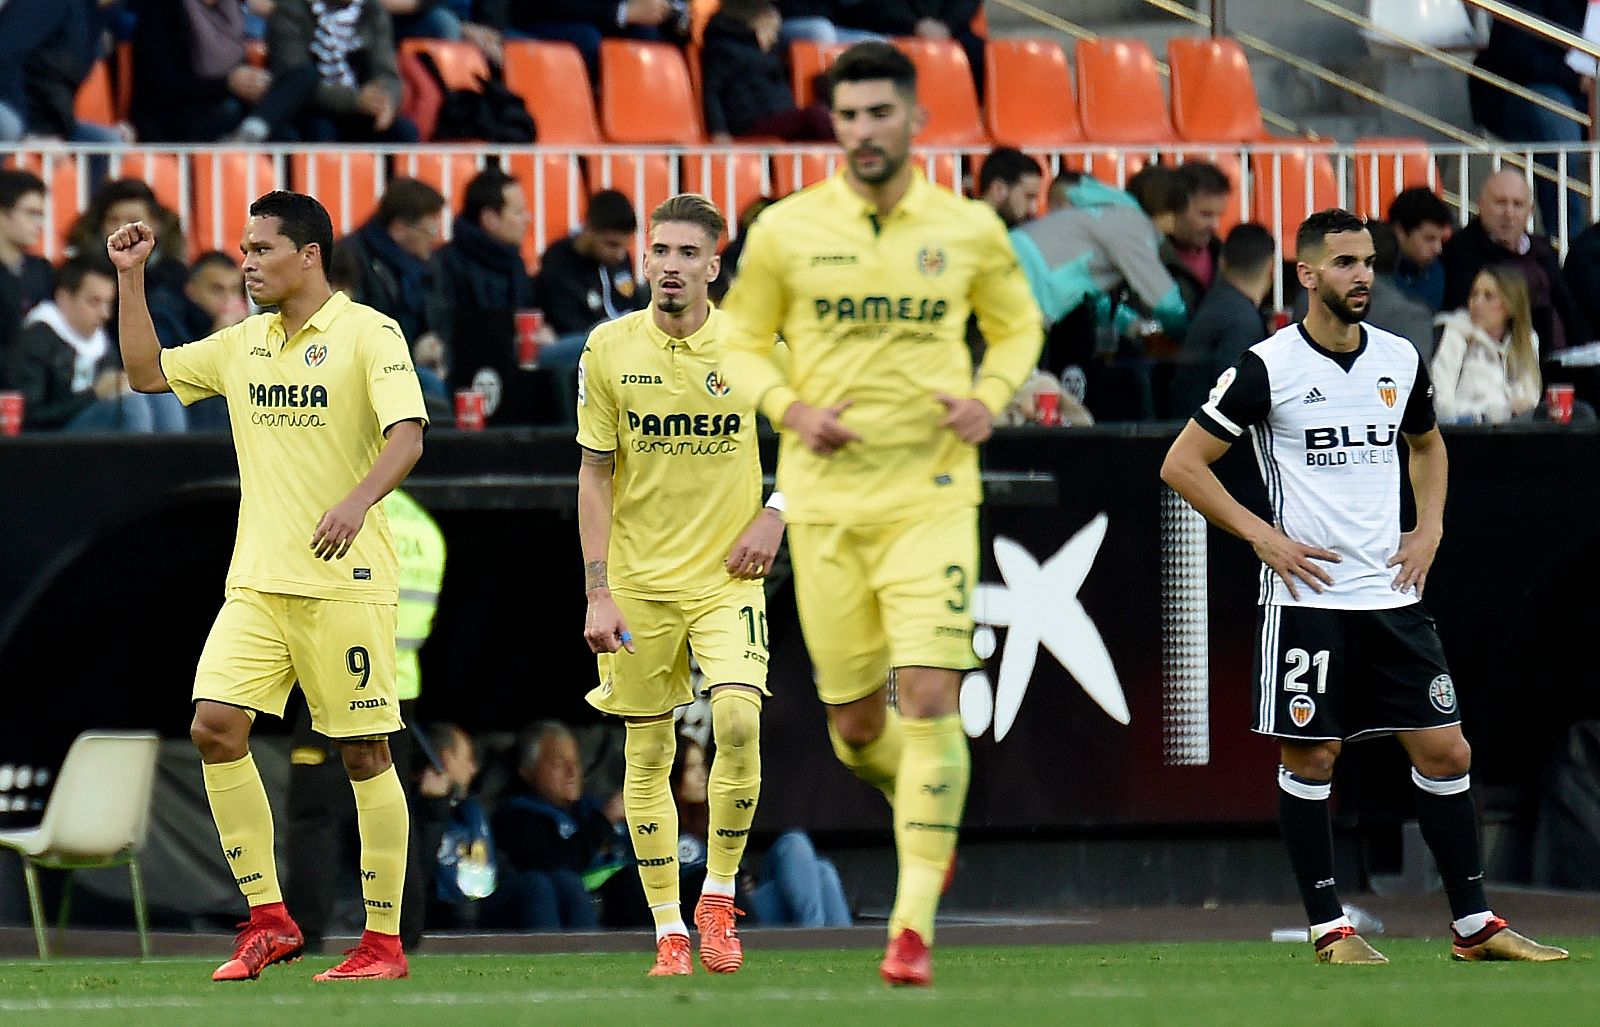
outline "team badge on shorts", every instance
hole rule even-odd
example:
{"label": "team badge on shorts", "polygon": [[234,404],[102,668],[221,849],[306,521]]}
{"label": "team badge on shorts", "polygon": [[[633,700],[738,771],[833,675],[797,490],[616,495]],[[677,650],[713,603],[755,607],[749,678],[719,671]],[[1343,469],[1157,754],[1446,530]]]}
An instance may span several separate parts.
{"label": "team badge on shorts", "polygon": [[731,389],[719,371],[712,371],[706,377],[705,384],[709,394],[715,397],[723,397],[728,395]]}
{"label": "team badge on shorts", "polygon": [[305,363],[310,367],[314,368],[320,366],[326,359],[328,352],[327,346],[319,343],[308,346],[304,354]]}
{"label": "team badge on shorts", "polygon": [[1392,378],[1385,376],[1379,379],[1377,383],[1377,392],[1387,407],[1393,408],[1398,398],[1398,391],[1396,383]]}
{"label": "team badge on shorts", "polygon": [[1306,695],[1296,695],[1287,706],[1291,720],[1297,727],[1304,728],[1314,717],[1316,710],[1315,702]]}
{"label": "team badge on shorts", "polygon": [[1429,685],[1428,694],[1431,705],[1440,713],[1449,714],[1454,712],[1456,708],[1456,695],[1454,690],[1452,678],[1447,674],[1442,674],[1433,679]]}
{"label": "team badge on shorts", "polygon": [[935,245],[923,247],[918,254],[918,262],[921,273],[929,277],[936,277],[942,274],[946,266],[946,256],[943,249]]}

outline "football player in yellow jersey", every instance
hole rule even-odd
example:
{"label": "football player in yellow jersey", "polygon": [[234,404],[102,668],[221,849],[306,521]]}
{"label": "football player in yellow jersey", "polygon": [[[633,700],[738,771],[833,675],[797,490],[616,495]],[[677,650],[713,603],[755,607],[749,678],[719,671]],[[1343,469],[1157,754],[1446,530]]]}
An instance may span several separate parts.
{"label": "football player in yellow jersey", "polygon": [[396,553],[379,500],[400,484],[421,455],[426,418],[417,377],[404,339],[394,321],[330,288],[327,277],[333,239],[329,214],[313,197],[274,191],[252,203],[242,237],[245,282],[253,301],[278,312],[258,315],[197,342],[163,351],[153,330],[145,293],[145,263],[156,241],[153,229],[138,221],[111,234],[106,245],[119,278],[121,352],[131,386],[140,392],[175,392],[185,404],[219,394],[227,399],[240,472],[241,498],[237,537],[223,606],[207,640],[196,674],[191,734],[202,758],[205,785],[225,855],[251,909],[232,958],[216,970],[213,981],[252,979],[271,964],[300,958],[304,938],[283,904],[275,867],[272,813],[247,741],[257,711],[280,716],[296,680],[305,695],[315,731],[337,740],[355,793],[367,929],[349,957],[316,980],[407,977],[408,969],[398,935],[408,831],[406,799],[392,763],[386,736],[402,728],[395,683]]}
{"label": "football player in yellow jersey", "polygon": [[781,498],[763,510],[753,395],[730,386],[722,371],[724,316],[710,306],[706,291],[720,269],[715,246],[726,224],[714,205],[700,195],[684,194],[669,199],[652,212],[646,264],[652,306],[595,328],[581,357],[578,388],[579,520],[588,605],[584,637],[597,656],[600,683],[587,697],[596,708],[626,720],[624,803],[641,879],[656,923],[657,957],[651,977],[690,974],[689,936],[679,906],[678,819],[669,779],[676,749],[673,710],[692,701],[689,658],[692,648],[710,692],[716,754],[710,771],[707,874],[694,914],[703,966],[712,973],[734,973],[743,963],[735,925],[734,886],[760,789],[759,715],[767,677],[767,627],[762,583],[784,533]]}
{"label": "football player in yellow jersey", "polygon": [[[830,71],[834,132],[848,160],[839,174],[765,209],[752,227],[724,309],[730,320],[728,381],[753,397],[783,435],[777,476],[787,507],[798,609],[835,752],[858,776],[882,790],[893,806],[899,882],[881,974],[893,984],[930,984],[934,913],[953,858],[969,777],[969,752],[958,712],[959,679],[974,665],[970,601],[978,570],[977,506],[981,495],[976,446],[991,435],[992,421],[1036,363],[1043,338],[1040,316],[1003,226],[992,209],[931,185],[910,163],[910,142],[926,116],[916,103],[915,66],[888,43],[861,43],[843,53]],[[975,375],[964,337],[969,313],[975,313],[987,347]],[[775,333],[787,342],[791,367],[786,375],[772,360]],[[898,712],[886,700],[891,670],[895,679]]]}

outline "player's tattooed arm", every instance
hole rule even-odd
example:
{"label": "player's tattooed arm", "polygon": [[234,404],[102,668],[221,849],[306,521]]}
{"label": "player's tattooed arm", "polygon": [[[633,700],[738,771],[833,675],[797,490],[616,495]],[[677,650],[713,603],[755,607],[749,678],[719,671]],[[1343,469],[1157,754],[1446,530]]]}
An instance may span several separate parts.
{"label": "player's tattooed arm", "polygon": [[586,561],[584,565],[585,577],[585,592],[591,592],[603,588],[608,588],[607,561],[603,560]]}
{"label": "player's tattooed arm", "polygon": [[582,451],[582,463],[589,466],[609,468],[614,465],[614,453],[607,451],[596,451],[585,447]]}

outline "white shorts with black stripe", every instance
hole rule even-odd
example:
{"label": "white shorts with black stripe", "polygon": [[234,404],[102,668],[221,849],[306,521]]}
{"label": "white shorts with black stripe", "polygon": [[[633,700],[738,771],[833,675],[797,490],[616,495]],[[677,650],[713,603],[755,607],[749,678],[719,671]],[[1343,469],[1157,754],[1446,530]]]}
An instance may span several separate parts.
{"label": "white shorts with black stripe", "polygon": [[1419,602],[1398,608],[1370,610],[1343,610],[1269,604],[1258,607],[1254,669],[1255,733],[1306,741],[1348,740],[1460,724],[1459,706],[1434,621]]}

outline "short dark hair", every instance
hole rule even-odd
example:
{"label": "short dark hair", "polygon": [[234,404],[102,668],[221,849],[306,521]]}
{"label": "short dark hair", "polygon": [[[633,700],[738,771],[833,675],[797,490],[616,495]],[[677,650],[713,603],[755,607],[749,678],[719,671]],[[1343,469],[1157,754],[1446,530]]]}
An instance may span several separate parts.
{"label": "short dark hair", "polygon": [[375,218],[380,227],[389,228],[395,221],[414,222],[441,212],[446,205],[445,198],[433,187],[417,179],[404,177],[390,179],[376,210]]}
{"label": "short dark hair", "polygon": [[987,191],[992,184],[998,181],[1014,187],[1023,177],[1030,175],[1043,177],[1043,169],[1037,159],[1014,148],[1008,147],[997,147],[984,157],[979,171],[978,186],[980,194]]}
{"label": "short dark hair", "polygon": [[228,253],[218,250],[204,251],[194,259],[189,268],[188,278],[192,280],[201,272],[211,267],[222,267],[232,272],[240,272],[239,264]]}
{"label": "short dark hair", "polygon": [[106,256],[77,255],[64,260],[56,270],[55,288],[59,291],[64,291],[70,295],[76,295],[87,277],[91,275],[99,275],[115,282],[117,274],[115,269]]}
{"label": "short dark hair", "polygon": [[275,190],[260,197],[249,206],[248,213],[254,217],[272,217],[278,219],[280,233],[290,239],[297,249],[302,249],[311,244],[318,244],[324,276],[330,276],[333,246],[333,229],[331,219],[325,207],[317,200],[309,195],[282,190]]}
{"label": "short dark hair", "polygon": [[1397,268],[1400,255],[1398,238],[1394,229],[1391,225],[1377,218],[1366,219],[1365,225],[1372,237],[1374,248],[1374,269],[1376,273],[1387,274],[1393,273]]}
{"label": "short dark hair", "polygon": [[1191,191],[1186,181],[1169,166],[1158,164],[1147,164],[1144,168],[1128,179],[1125,187],[1151,218],[1167,213],[1180,214],[1187,208]]}
{"label": "short dark hair", "polygon": [[518,185],[517,181],[498,167],[488,167],[471,179],[465,190],[460,216],[462,220],[476,224],[486,210],[501,213],[505,205],[505,188],[510,185]]}
{"label": "short dark hair", "polygon": [[20,169],[6,168],[0,170],[0,210],[11,210],[24,196],[34,193],[46,194],[46,186],[43,180],[33,173]]}
{"label": "short dark hair", "polygon": [[602,189],[590,197],[586,210],[584,225],[587,230],[596,231],[635,232],[638,227],[637,215],[631,203],[625,194],[615,189]]}
{"label": "short dark hair", "polygon": [[1396,195],[1388,210],[1387,221],[1402,231],[1409,232],[1414,231],[1424,223],[1433,223],[1448,227],[1454,223],[1448,205],[1428,187],[1417,186],[1405,189]]}
{"label": "short dark hair", "polygon": [[835,87],[844,81],[853,83],[889,80],[899,92],[914,98],[916,93],[917,73],[914,63],[904,54],[892,45],[881,41],[868,41],[852,45],[837,58],[827,74],[828,91],[830,96],[836,95]]}
{"label": "short dark hair", "polygon": [[1228,269],[1245,274],[1256,274],[1270,264],[1275,248],[1273,236],[1267,228],[1255,222],[1246,222],[1235,226],[1229,233],[1221,249],[1221,261]]}
{"label": "short dark hair", "polygon": [[1216,165],[1205,161],[1187,161],[1177,167],[1176,173],[1188,187],[1189,196],[1226,194],[1232,192],[1232,182],[1226,173]]}
{"label": "short dark hair", "polygon": [[1312,214],[1301,223],[1296,234],[1296,252],[1303,257],[1307,251],[1323,248],[1327,235],[1365,231],[1367,227],[1364,221],[1343,208],[1328,208]]}
{"label": "short dark hair", "polygon": [[714,204],[702,195],[694,193],[683,193],[672,197],[657,206],[651,215],[650,223],[652,228],[668,222],[681,222],[695,225],[707,233],[714,248],[726,227],[726,220]]}

